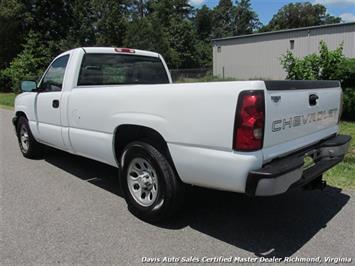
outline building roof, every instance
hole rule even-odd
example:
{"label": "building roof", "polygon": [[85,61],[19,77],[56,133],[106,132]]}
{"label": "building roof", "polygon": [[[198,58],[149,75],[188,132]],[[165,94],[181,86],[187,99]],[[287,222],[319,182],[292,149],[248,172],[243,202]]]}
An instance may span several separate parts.
{"label": "building roof", "polygon": [[349,22],[345,23],[329,24],[316,26],[304,27],[289,29],[274,31],[267,32],[257,33],[252,34],[235,36],[220,38],[212,39],[212,43],[213,42],[228,40],[235,39],[248,38],[256,36],[270,35],[275,34],[290,32],[306,30],[310,30],[322,28],[339,27],[341,27],[349,25],[355,25],[355,22]]}

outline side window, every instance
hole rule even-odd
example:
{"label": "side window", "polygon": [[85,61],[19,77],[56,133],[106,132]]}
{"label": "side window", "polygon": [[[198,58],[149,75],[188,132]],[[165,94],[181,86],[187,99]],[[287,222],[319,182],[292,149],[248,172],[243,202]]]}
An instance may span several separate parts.
{"label": "side window", "polygon": [[45,75],[40,85],[40,90],[44,92],[48,92],[61,91],[62,89],[63,80],[65,71],[69,57],[69,55],[65,55],[57,59],[53,62],[48,70]]}

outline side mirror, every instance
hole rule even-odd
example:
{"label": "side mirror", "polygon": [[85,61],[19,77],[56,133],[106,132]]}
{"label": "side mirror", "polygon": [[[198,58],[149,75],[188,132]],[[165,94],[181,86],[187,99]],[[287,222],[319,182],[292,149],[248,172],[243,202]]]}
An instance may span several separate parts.
{"label": "side mirror", "polygon": [[36,88],[37,90],[37,85],[35,81],[22,81],[21,84],[21,91],[24,92],[31,92],[35,90]]}

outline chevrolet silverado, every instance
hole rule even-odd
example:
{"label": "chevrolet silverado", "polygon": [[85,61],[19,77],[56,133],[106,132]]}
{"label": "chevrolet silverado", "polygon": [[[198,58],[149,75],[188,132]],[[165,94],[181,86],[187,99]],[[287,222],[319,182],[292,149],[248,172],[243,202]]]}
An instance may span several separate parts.
{"label": "chevrolet silverado", "polygon": [[65,52],[54,59],[39,81],[23,81],[21,85],[22,93],[16,97],[14,122],[21,152],[27,158],[39,157],[46,145],[108,164],[118,168],[121,186],[129,209],[133,214],[146,221],[158,221],[173,214],[183,201],[186,184],[247,194],[251,196],[268,196],[280,194],[296,187],[323,187],[322,173],[339,163],[344,157],[351,137],[337,134],[342,105],[342,90],[338,81],[243,81],[173,84],[168,68],[162,56],[157,53],[126,48],[107,48],[90,47],[75,49]]}

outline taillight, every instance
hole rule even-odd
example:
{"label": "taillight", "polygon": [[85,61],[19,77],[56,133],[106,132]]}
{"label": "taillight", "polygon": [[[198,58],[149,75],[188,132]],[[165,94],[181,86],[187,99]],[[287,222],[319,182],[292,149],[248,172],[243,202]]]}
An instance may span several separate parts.
{"label": "taillight", "polygon": [[128,53],[135,53],[135,50],[130,48],[115,48],[115,50],[114,48],[115,52]]}
{"label": "taillight", "polygon": [[240,93],[238,101],[235,120],[234,138],[233,149],[240,151],[251,151],[261,149],[263,144],[264,127],[265,119],[264,92],[259,90],[257,91],[244,91]]}

